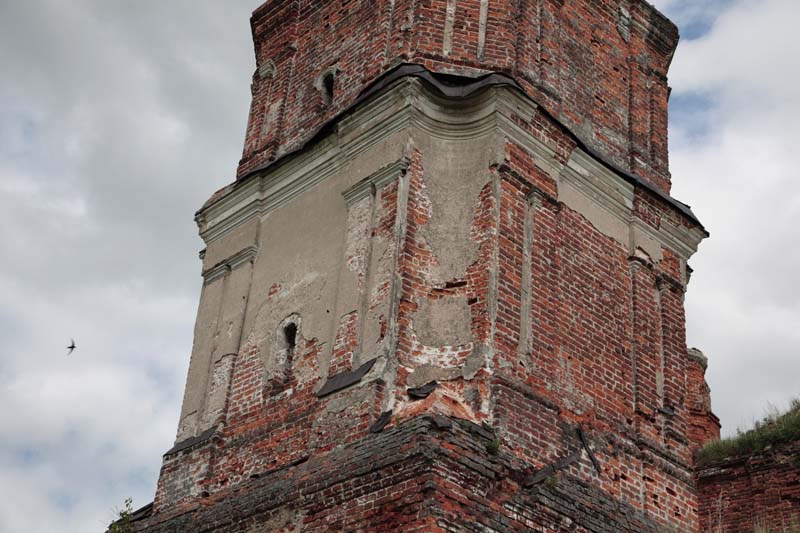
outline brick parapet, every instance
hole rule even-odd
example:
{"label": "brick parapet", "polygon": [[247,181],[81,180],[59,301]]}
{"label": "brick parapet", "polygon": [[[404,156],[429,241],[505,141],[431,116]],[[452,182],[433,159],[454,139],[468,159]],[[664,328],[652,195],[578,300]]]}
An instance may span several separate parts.
{"label": "brick parapet", "polygon": [[696,472],[700,509],[700,531],[723,531],[733,533],[751,533],[755,531],[793,532],[800,531],[800,442],[795,441],[769,447],[762,451],[730,457],[700,467]]}

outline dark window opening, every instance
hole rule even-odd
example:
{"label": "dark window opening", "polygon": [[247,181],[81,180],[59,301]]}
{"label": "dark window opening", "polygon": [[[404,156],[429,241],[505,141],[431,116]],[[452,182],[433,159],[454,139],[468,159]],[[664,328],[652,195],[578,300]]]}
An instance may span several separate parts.
{"label": "dark window opening", "polygon": [[287,350],[288,354],[292,354],[295,350],[296,343],[297,329],[297,325],[293,323],[290,323],[284,327],[284,336],[286,343]]}
{"label": "dark window opening", "polygon": [[333,72],[328,72],[324,74],[322,81],[323,96],[326,104],[330,104],[333,100],[334,88],[335,77]]}

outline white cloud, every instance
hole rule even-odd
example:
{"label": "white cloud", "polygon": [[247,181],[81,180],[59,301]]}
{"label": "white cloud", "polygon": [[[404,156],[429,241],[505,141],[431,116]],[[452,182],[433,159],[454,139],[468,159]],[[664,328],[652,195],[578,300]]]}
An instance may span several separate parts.
{"label": "white cloud", "polygon": [[678,102],[699,98],[711,107],[700,114],[701,134],[691,130],[697,125],[689,114],[680,113],[680,119],[672,124],[671,158],[675,196],[692,204],[712,234],[692,262],[695,272],[687,297],[688,338],[710,356],[709,379],[714,407],[722,420],[724,433],[729,434],[761,417],[768,403],[785,406],[789,398],[800,393],[796,382],[800,372],[800,294],[795,279],[800,269],[800,252],[797,221],[800,214],[800,182],[794,155],[796,139],[800,136],[800,94],[795,89],[800,79],[796,66],[800,43],[796,35],[797,5],[791,0],[742,0],[721,13],[706,36],[680,43],[669,78]]}
{"label": "white cloud", "polygon": [[[161,454],[173,444],[200,285],[197,251],[202,247],[191,216],[209,194],[232,179],[243,139],[253,59],[248,17],[256,1],[198,3],[184,0],[163,3],[36,0],[0,3],[0,186],[0,251],[0,405],[0,532],[102,531],[128,495],[140,506],[153,499]],[[74,337],[79,348],[69,357],[65,356],[70,337]]]}

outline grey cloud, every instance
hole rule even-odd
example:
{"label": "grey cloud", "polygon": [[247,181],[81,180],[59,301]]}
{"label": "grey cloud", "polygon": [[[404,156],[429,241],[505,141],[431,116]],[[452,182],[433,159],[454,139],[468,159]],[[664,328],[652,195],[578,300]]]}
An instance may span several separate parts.
{"label": "grey cloud", "polygon": [[682,123],[673,123],[670,151],[675,195],[689,202],[713,234],[692,262],[695,272],[687,296],[688,340],[706,351],[710,358],[708,377],[712,390],[713,405],[723,423],[723,433],[730,434],[762,417],[768,404],[785,406],[790,397],[798,395],[797,379],[800,374],[800,293],[795,280],[800,267],[797,220],[800,209],[800,195],[794,145],[800,133],[800,97],[795,89],[800,77],[795,66],[800,44],[793,26],[797,4],[788,0],[738,1],[719,15],[707,36],[680,43],[669,78],[676,96],[702,95],[712,106],[702,117],[707,121],[707,133],[700,143]]}
{"label": "grey cloud", "polygon": [[[7,2],[0,5],[0,62],[4,73],[0,89],[0,212],[4,213],[0,230],[0,316],[11,318],[0,326],[4,341],[0,347],[0,470],[0,531],[101,531],[128,495],[142,505],[153,497],[160,456],[174,438],[200,282],[197,252],[201,245],[191,215],[212,192],[232,180],[243,139],[253,61],[248,20],[256,2],[37,2]],[[68,358],[64,346],[73,335],[79,348]]]}

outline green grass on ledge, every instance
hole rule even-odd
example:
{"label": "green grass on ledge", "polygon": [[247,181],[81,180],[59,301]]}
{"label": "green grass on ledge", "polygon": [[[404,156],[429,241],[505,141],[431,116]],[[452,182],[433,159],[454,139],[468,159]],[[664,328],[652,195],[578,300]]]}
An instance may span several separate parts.
{"label": "green grass on ledge", "polygon": [[800,440],[800,398],[796,398],[791,401],[789,410],[781,414],[772,414],[755,423],[754,428],[748,431],[738,430],[735,436],[711,442],[699,450],[696,457],[696,465],[702,467],[735,456],[745,455],[763,450],[769,446]]}

